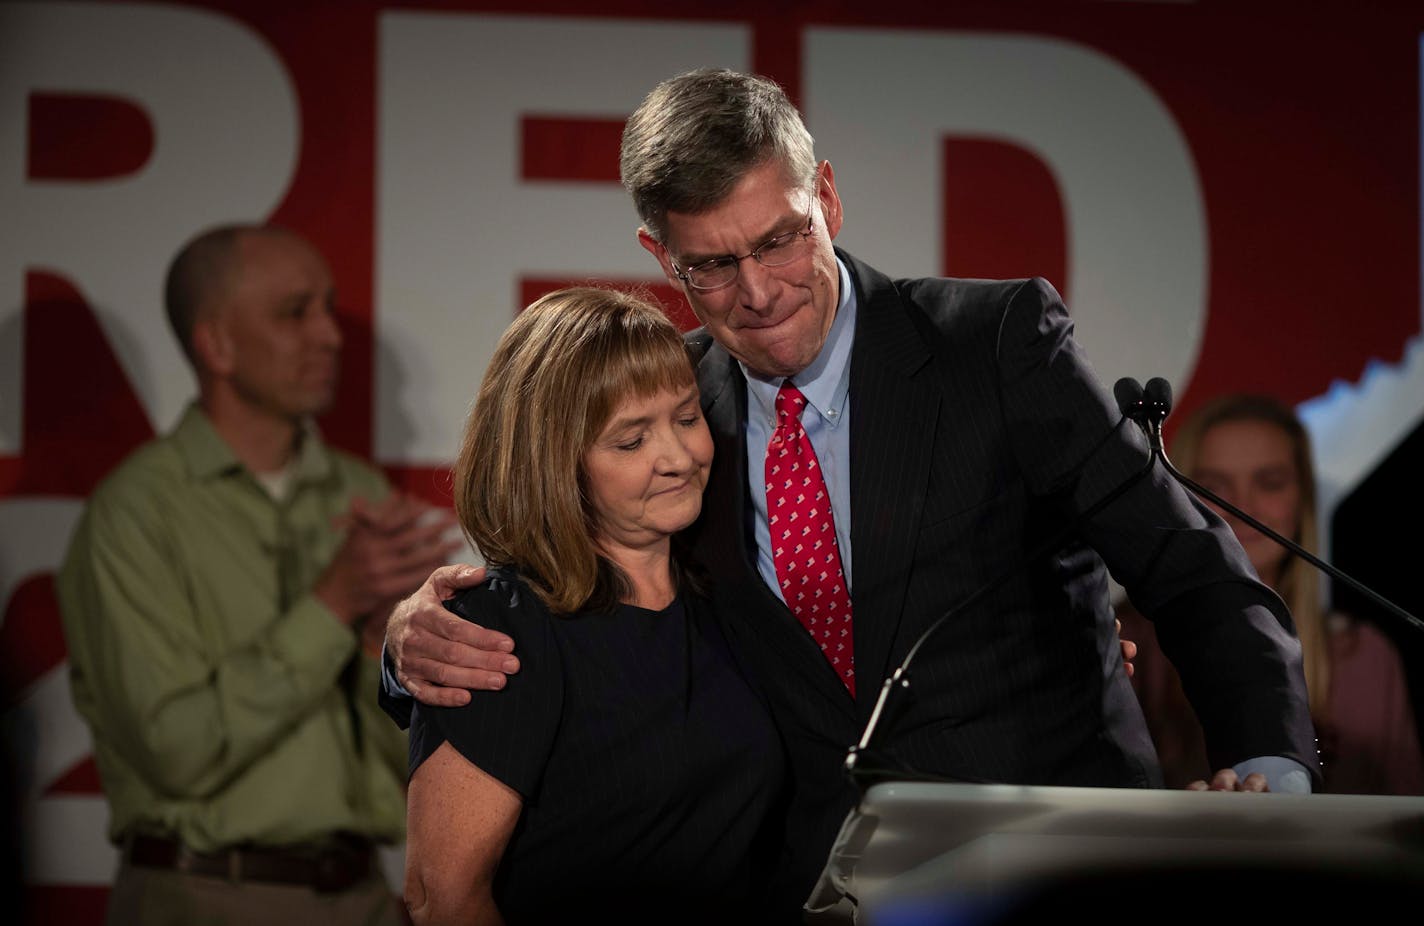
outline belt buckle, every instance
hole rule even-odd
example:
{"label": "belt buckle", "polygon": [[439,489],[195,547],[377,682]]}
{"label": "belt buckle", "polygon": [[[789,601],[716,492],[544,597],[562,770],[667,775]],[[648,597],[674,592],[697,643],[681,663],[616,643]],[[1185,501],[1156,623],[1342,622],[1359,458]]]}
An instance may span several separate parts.
{"label": "belt buckle", "polygon": [[179,841],[173,858],[172,868],[184,874],[192,875],[201,874],[201,859],[198,854]]}
{"label": "belt buckle", "polygon": [[320,893],[335,893],[345,890],[354,880],[351,873],[352,866],[348,864],[342,852],[322,852],[314,860],[313,888]]}

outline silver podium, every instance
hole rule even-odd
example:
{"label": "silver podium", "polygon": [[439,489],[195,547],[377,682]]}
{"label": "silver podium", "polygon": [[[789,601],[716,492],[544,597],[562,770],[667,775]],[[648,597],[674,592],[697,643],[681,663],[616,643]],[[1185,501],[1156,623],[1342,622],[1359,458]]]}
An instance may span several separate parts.
{"label": "silver podium", "polygon": [[1125,789],[919,783],[881,783],[869,788],[847,819],[823,875],[807,906],[810,922],[852,922],[869,926],[928,926],[938,924],[1019,924],[1098,914],[1111,920],[1123,917],[1156,926],[1224,918],[1231,922],[1284,923],[1304,914],[1309,921],[1397,909],[1410,922],[1424,916],[1424,797],[1256,794]]}

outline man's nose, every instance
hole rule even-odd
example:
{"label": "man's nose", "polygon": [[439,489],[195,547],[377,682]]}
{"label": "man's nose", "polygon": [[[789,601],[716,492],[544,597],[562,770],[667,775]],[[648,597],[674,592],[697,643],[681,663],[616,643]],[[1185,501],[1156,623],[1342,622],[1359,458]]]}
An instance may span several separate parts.
{"label": "man's nose", "polygon": [[338,320],[334,311],[322,310],[314,312],[309,332],[312,340],[320,346],[332,349],[338,349],[342,346],[343,338]]}
{"label": "man's nose", "polygon": [[749,256],[740,261],[737,283],[740,303],[749,310],[760,313],[768,312],[773,304],[777,286],[777,281],[772,271],[765,267],[755,257]]}

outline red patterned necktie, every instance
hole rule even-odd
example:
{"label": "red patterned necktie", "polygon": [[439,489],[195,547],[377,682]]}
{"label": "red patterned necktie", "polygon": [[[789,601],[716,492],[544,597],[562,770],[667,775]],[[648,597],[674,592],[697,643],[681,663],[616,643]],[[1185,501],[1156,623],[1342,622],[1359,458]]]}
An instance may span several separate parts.
{"label": "red patterned necktie", "polygon": [[804,396],[787,380],[776,397],[778,423],[769,443],[765,465],[765,476],[772,551],[777,578],[787,606],[809,632],[854,697],[855,691],[851,602],[845,584],[828,492],[815,453],[799,417],[806,404]]}

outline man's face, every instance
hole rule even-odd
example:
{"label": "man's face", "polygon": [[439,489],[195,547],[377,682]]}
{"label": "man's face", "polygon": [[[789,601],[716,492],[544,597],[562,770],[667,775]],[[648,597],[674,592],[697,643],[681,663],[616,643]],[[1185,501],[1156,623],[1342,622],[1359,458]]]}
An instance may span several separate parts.
{"label": "man's face", "polygon": [[[666,242],[659,243],[640,230],[640,243],[657,257],[669,281],[684,292],[694,312],[715,339],[748,368],[766,377],[791,377],[801,372],[817,357],[831,327],[839,297],[839,275],[831,243],[842,223],[842,211],[829,162],[822,162],[813,192],[786,178],[780,165],[772,162],[749,171],[722,203],[700,214],[668,213],[666,221]],[[768,268],[749,257],[739,262],[737,279],[724,287],[709,291],[698,290],[680,280],[673,265],[684,269],[718,257],[747,255],[773,237],[805,228],[809,213],[813,230],[804,253],[786,265]]]}
{"label": "man's face", "polygon": [[279,234],[247,234],[238,242],[238,270],[227,294],[209,320],[212,349],[208,365],[249,409],[292,420],[319,413],[331,405],[337,384],[341,336],[334,314],[334,289],[330,272],[321,256],[300,238]]}

